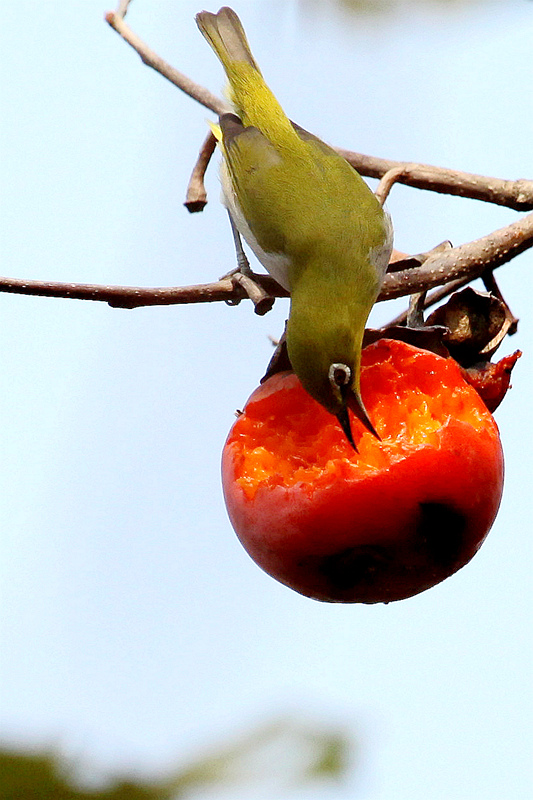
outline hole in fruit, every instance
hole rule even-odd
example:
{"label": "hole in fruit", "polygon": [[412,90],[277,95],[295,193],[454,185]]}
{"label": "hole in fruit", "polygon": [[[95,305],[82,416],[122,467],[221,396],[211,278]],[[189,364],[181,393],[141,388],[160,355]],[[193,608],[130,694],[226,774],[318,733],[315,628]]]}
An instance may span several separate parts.
{"label": "hole in fruit", "polygon": [[436,565],[448,568],[454,565],[461,555],[463,539],[466,526],[466,519],[464,515],[447,505],[440,503],[420,503],[420,510],[421,514],[417,529],[417,537],[422,541],[425,550]]}

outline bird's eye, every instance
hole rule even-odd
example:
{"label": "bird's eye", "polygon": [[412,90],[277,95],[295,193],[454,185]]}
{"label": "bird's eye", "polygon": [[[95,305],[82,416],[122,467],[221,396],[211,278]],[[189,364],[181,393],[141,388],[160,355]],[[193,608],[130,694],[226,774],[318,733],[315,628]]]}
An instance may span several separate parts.
{"label": "bird's eye", "polygon": [[331,384],[340,388],[348,386],[351,380],[351,370],[347,365],[340,363],[334,363],[330,365],[328,377]]}

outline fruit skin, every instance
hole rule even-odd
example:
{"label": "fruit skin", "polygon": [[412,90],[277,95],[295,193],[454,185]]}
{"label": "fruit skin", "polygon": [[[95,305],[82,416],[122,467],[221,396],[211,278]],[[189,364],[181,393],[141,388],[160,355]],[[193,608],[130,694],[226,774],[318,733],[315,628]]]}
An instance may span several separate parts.
{"label": "fruit skin", "polygon": [[[431,387],[442,386],[440,403],[453,394],[473,408],[480,426],[450,416],[434,433],[433,440],[398,455],[381,469],[357,470],[358,457],[347,448],[338,460],[334,480],[292,483],[276,476],[257,486],[254,493],[247,492],[239,481],[244,465],[245,427],[250,416],[276,414],[276,403],[285,418],[296,405],[320,430],[322,409],[306,394],[293,373],[276,374],[253,393],[231,431],[224,448],[222,466],[224,493],[229,516],[241,543],[257,564],[271,576],[302,594],[321,601],[374,603],[405,599],[435,585],[465,565],[477,551],[491,527],[499,506],[503,485],[503,456],[496,424],[475,391],[465,383],[455,362],[392,340],[382,340],[365,349],[363,356],[363,397],[374,415],[373,385],[388,371],[381,389],[388,390],[392,362],[399,382],[403,380],[402,369],[418,369],[415,379]],[[398,411],[405,399],[401,394],[381,395],[381,401]],[[382,449],[395,444],[384,430]],[[277,469],[274,446],[273,473]],[[287,436],[280,436],[284,448]]]}

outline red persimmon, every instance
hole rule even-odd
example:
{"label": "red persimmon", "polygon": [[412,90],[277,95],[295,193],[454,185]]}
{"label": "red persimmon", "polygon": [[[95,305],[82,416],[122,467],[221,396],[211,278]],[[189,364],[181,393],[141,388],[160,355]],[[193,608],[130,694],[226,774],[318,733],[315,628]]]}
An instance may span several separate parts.
{"label": "red persimmon", "polygon": [[254,392],[232,428],[224,447],[222,465],[224,495],[231,522],[243,546],[262,569],[284,584],[309,597],[330,602],[385,602],[407,598],[435,585],[465,565],[479,549],[497,514],[503,486],[503,455],[496,423],[476,391],[465,381],[456,362],[398,341],[383,339],[367,347],[362,355],[361,392],[369,415],[381,438],[379,442],[352,416],[352,428],[358,453],[350,447],[337,421],[307,394],[294,374],[287,372],[274,375]]}

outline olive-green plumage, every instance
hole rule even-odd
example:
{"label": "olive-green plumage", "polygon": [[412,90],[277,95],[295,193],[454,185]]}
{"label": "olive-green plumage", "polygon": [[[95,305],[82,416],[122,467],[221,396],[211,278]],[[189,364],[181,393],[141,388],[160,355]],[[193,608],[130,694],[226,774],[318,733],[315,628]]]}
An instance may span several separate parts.
{"label": "olive-green plumage", "polygon": [[291,363],[305,389],[330,412],[336,415],[353,444],[347,413],[347,406],[372,430],[359,393],[360,352],[365,323],[378,294],[392,246],[391,224],[381,205],[357,172],[330,147],[289,120],[266,84],[250,51],[239,17],[226,6],[216,14],[201,11],[196,17],[198,26],[223,64],[229,83],[229,95],[236,113],[220,117],[220,143],[224,157],[222,175],[225,201],[238,229],[270,274],[291,292],[291,307],[287,330],[287,346]]}

